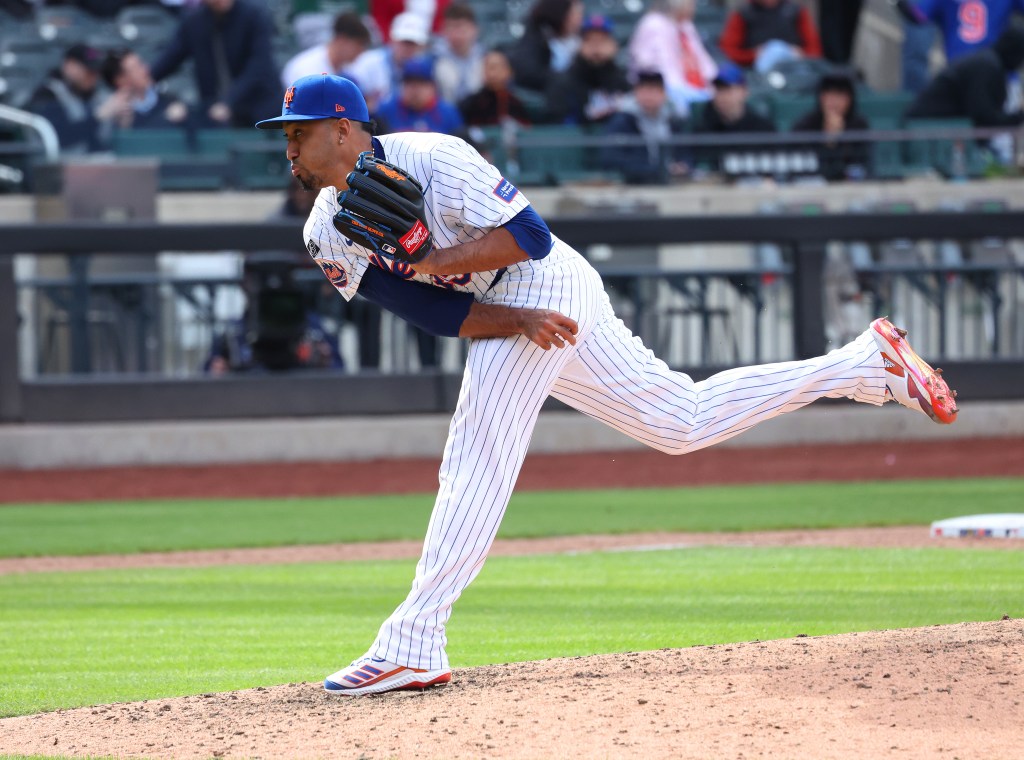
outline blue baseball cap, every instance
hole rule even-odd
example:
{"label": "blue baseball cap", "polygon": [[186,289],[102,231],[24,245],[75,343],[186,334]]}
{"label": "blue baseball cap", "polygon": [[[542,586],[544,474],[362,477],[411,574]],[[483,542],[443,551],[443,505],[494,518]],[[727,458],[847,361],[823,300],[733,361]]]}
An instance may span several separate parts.
{"label": "blue baseball cap", "polygon": [[434,69],[433,62],[429,57],[423,56],[410,58],[403,64],[401,77],[403,81],[410,80],[433,81],[434,77]]}
{"label": "blue baseball cap", "polygon": [[255,126],[260,129],[272,129],[285,122],[316,120],[331,118],[345,118],[355,121],[368,122],[370,118],[364,97],[357,86],[351,80],[335,75],[322,74],[306,76],[297,80],[285,91],[281,116],[259,121]]}
{"label": "blue baseball cap", "polygon": [[609,17],[598,13],[593,13],[585,18],[578,34],[582,35],[590,31],[600,31],[613,36],[613,24]]}
{"label": "blue baseball cap", "polygon": [[742,85],[746,85],[746,76],[742,69],[735,65],[730,63],[726,63],[721,65],[712,83],[716,86],[723,87]]}

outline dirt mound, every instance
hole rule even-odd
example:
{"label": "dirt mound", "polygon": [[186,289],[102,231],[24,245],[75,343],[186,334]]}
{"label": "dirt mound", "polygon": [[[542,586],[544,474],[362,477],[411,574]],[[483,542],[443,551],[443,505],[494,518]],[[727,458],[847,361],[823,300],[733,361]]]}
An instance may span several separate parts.
{"label": "dirt mound", "polygon": [[327,696],[317,684],[303,684],[56,712],[0,721],[0,752],[151,757],[478,757],[501,758],[642,756],[684,758],[797,757],[1004,758],[1021,756],[1024,719],[1024,619],[933,627],[563,659],[456,670],[451,686],[357,699]]}

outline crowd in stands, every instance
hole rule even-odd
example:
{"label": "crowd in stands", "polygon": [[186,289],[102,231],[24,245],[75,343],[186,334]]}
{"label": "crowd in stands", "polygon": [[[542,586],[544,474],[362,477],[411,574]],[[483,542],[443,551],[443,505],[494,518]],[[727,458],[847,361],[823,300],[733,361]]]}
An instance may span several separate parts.
{"label": "crowd in stands", "polygon": [[[838,135],[873,127],[856,106],[864,85],[850,63],[861,0],[820,1],[816,21],[807,4],[793,0],[745,0],[723,4],[708,0],[649,0],[631,16],[611,12],[621,4],[606,3],[595,13],[580,0],[536,0],[505,36],[490,34],[494,11],[508,15],[506,4],[480,0],[367,0],[364,13],[344,12],[329,20],[311,0],[115,0],[0,0],[0,19],[30,20],[44,8],[72,5],[100,20],[118,18],[129,8],[160,5],[172,21],[165,39],[107,47],[85,39],[67,46],[58,67],[19,104],[53,122],[65,154],[107,151],[118,130],[177,127],[189,130],[246,127],[279,111],[283,93],[297,78],[329,72],[349,77],[361,88],[381,131],[440,131],[478,140],[480,128],[566,125],[626,139],[593,153],[592,160],[634,182],[668,182],[691,175],[694,165],[719,166],[723,153],[712,146],[680,150],[670,139],[685,134],[770,134],[780,126],[754,104],[750,92],[770,89],[773,73],[781,71],[817,97],[812,108],[783,127],[792,132]],[[909,118],[965,118],[978,128],[1021,124],[1018,70],[1024,60],[1024,32],[1011,13],[1024,10],[1024,0],[898,0],[908,30],[903,54],[906,87],[919,95],[904,114]],[[830,179],[863,177],[869,169],[869,149],[863,141],[814,142],[820,173]],[[920,72],[921,39],[940,29],[949,66],[931,79]],[[174,91],[184,75],[192,79],[187,93]],[[295,42],[282,56],[281,37]]]}

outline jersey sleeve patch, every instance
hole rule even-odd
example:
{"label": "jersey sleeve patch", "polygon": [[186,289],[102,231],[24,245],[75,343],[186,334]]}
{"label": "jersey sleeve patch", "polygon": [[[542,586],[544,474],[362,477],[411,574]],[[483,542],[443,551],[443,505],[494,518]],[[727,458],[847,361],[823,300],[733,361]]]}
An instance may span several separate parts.
{"label": "jersey sleeve patch", "polygon": [[491,193],[506,203],[511,203],[518,193],[518,189],[508,180],[502,177]]}
{"label": "jersey sleeve patch", "polygon": [[349,277],[347,271],[342,264],[336,261],[324,258],[314,258],[316,262],[320,267],[331,284],[339,291],[343,291],[348,287],[349,281]]}

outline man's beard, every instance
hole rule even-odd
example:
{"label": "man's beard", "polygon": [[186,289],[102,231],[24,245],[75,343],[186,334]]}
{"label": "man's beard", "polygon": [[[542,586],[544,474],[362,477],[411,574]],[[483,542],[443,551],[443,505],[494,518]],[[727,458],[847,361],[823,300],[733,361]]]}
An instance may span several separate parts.
{"label": "man's beard", "polygon": [[308,179],[301,174],[297,174],[296,177],[304,191],[309,192],[319,192],[323,186],[323,180],[317,175],[310,175]]}

